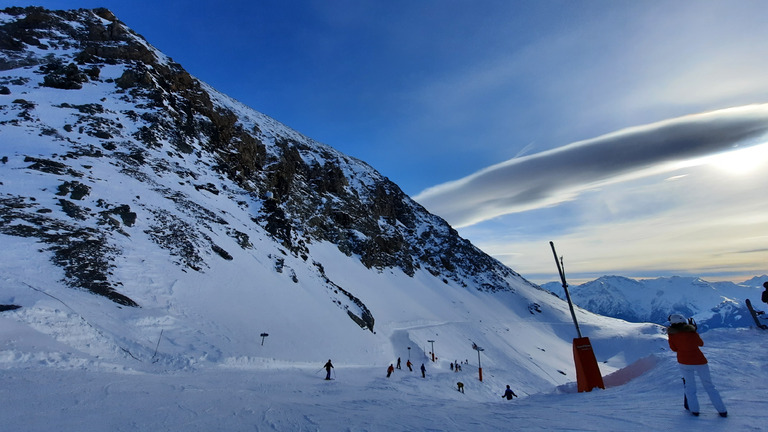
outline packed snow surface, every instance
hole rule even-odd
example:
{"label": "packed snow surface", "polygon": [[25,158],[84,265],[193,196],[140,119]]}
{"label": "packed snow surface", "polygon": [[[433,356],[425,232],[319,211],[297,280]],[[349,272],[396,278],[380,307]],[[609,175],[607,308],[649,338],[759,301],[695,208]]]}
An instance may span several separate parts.
{"label": "packed snow surface", "polygon": [[[675,360],[670,353],[655,354],[622,371],[615,387],[611,387],[611,377],[606,377],[607,389],[576,394],[568,387],[532,394],[521,391],[514,382],[510,383],[520,398],[510,401],[500,398],[504,383],[493,378],[501,371],[485,368],[486,380],[479,382],[474,358],[457,373],[442,364],[417,359],[416,364],[427,363],[426,379],[404,367],[386,379],[384,368],[346,364],[342,356],[336,357],[333,381],[324,381],[323,362],[293,364],[264,361],[233,361],[213,367],[171,371],[160,365],[146,365],[141,371],[117,364],[86,362],[57,351],[60,347],[50,339],[22,327],[12,319],[0,318],[3,340],[0,375],[2,380],[0,412],[4,430],[33,431],[272,431],[497,431],[501,430],[554,431],[654,431],[663,430],[764,431],[768,425],[768,413],[765,409],[765,389],[768,382],[768,353],[764,348],[766,335],[756,330],[722,329],[707,332],[704,338],[713,376],[729,410],[729,418],[720,418],[704,394],[700,394],[702,416],[695,418],[682,409],[682,388]],[[465,382],[465,394],[456,390],[457,381]],[[268,353],[272,341],[266,341],[263,350]]]}

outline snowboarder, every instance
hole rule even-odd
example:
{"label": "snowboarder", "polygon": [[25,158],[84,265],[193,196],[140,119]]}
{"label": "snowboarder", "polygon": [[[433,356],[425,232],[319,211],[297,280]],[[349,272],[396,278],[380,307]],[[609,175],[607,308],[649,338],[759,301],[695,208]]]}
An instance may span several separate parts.
{"label": "snowboarder", "polygon": [[461,382],[457,382],[458,391],[462,393],[464,393],[464,384]]}
{"label": "snowboarder", "polygon": [[713,384],[706,358],[698,347],[703,346],[703,342],[693,321],[686,321],[685,317],[679,314],[673,314],[668,317],[670,325],[667,329],[670,349],[677,353],[677,359],[684,381],[684,391],[689,410],[693,416],[699,416],[699,406],[696,389],[695,375],[698,375],[703,387],[708,394],[712,403],[722,417],[727,417],[727,411],[719,393]]}
{"label": "snowboarder", "polygon": [[398,356],[396,368],[399,369],[401,369],[401,358],[399,357]]}
{"label": "snowboarder", "polygon": [[392,372],[394,372],[395,369],[393,365],[391,363],[387,369],[387,378],[389,378],[390,377]]}
{"label": "snowboarder", "polygon": [[412,371],[412,365],[413,365],[409,359],[406,364],[410,372],[411,371],[412,373],[413,369]]}
{"label": "snowboarder", "polygon": [[425,365],[422,363],[420,370],[421,370],[422,376],[424,378],[425,378],[425,374],[426,370]]}
{"label": "snowboarder", "polygon": [[765,289],[761,297],[762,302],[768,304],[768,282],[764,282],[763,286],[764,286]]}
{"label": "snowboarder", "polygon": [[450,370],[453,371],[454,369],[454,363],[452,363],[454,362],[450,363]]}
{"label": "snowboarder", "polygon": [[331,380],[331,370],[333,367],[332,363],[330,358],[327,363],[324,366],[325,370],[326,368],[327,374],[325,380]]}
{"label": "snowboarder", "polygon": [[504,393],[502,396],[502,398],[506,398],[508,400],[512,400],[514,396],[515,397],[518,397],[511,389],[509,385],[507,385]]}

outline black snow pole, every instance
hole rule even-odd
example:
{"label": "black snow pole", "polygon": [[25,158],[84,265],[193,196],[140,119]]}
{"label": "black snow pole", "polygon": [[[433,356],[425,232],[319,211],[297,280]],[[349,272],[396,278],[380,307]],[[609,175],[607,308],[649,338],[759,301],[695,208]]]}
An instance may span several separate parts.
{"label": "black snow pole", "polygon": [[554,244],[551,240],[550,243],[552,249],[559,273],[566,296],[572,318],[579,338],[583,337],[582,336],[577,320],[571,298],[568,290],[568,286],[566,280],[563,268],[560,259],[557,254],[555,248]]}
{"label": "black snow pole", "polygon": [[158,361],[159,360],[154,358],[157,354],[159,346],[159,344],[161,340],[163,332],[163,329],[161,329],[161,332],[156,345],[156,348],[152,357],[154,363]]}

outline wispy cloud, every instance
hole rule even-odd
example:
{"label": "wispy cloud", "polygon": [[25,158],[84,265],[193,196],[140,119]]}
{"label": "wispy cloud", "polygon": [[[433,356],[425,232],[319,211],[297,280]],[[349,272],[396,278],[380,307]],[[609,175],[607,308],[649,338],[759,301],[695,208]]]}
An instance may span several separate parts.
{"label": "wispy cloud", "polygon": [[578,199],[554,207],[507,215],[458,230],[462,235],[509,266],[534,281],[556,280],[557,276],[548,242],[554,240],[559,253],[565,255],[569,274],[569,282],[577,283],[607,274],[618,274],[631,277],[653,277],[675,275],[694,275],[713,279],[743,280],[766,272],[765,247],[768,237],[768,203],[762,198],[768,181],[768,143],[736,152],[740,157],[756,159],[761,163],[751,171],[736,174],[718,163],[731,157],[710,158],[708,163],[695,166],[682,166],[673,172],[612,184],[585,192]]}
{"label": "wispy cloud", "polygon": [[757,144],[763,143],[768,135],[768,104],[746,106],[687,116],[623,130],[592,139],[574,143],[549,151],[510,160],[487,168],[464,178],[432,187],[419,194],[414,198],[432,212],[439,215],[456,227],[468,226],[503,215],[556,205],[574,199],[586,191],[598,187],[669,171],[679,168],[678,163]]}

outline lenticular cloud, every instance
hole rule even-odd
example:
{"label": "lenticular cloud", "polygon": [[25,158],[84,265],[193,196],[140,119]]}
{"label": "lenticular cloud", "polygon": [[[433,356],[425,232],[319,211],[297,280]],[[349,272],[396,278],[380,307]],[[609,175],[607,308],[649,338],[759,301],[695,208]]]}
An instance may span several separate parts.
{"label": "lenticular cloud", "polygon": [[733,108],[686,116],[622,130],[592,139],[573,143],[560,148],[524,157],[512,159],[487,168],[464,178],[432,187],[419,194],[414,198],[432,212],[444,218],[455,227],[467,226],[505,214],[519,212],[553,205],[573,199],[581,192],[596,185],[613,183],[671,170],[674,163],[762,143],[768,134],[768,103]]}

